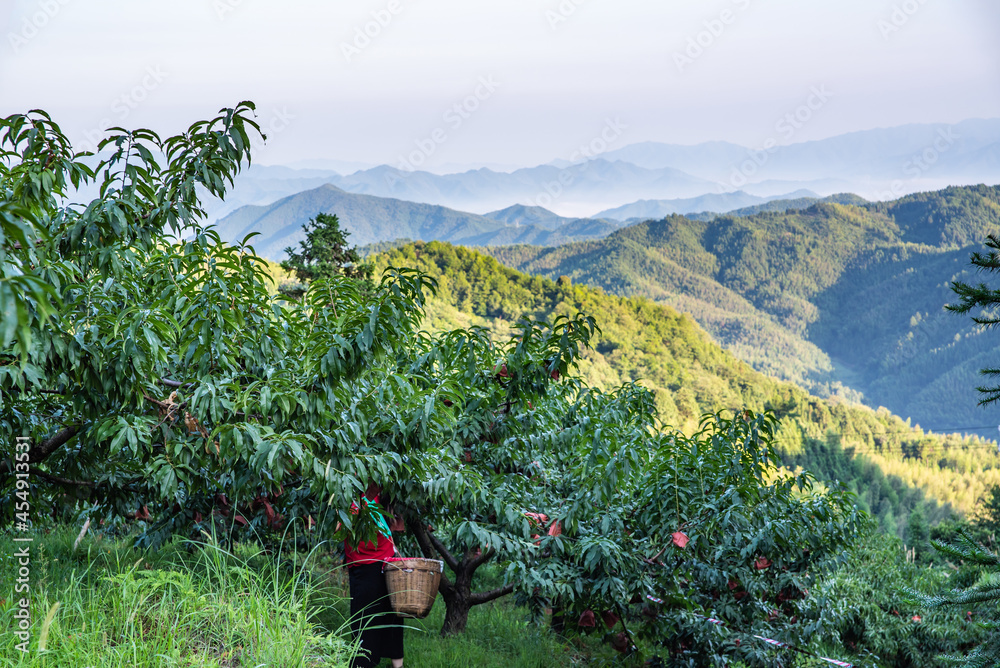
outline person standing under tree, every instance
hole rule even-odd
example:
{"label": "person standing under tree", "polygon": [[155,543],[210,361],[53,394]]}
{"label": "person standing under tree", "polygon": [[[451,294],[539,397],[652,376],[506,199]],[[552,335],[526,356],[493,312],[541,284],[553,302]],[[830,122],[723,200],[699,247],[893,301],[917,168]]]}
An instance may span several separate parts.
{"label": "person standing under tree", "polygon": [[[367,542],[352,546],[345,540],[344,550],[349,579],[351,627],[355,640],[360,639],[362,653],[353,660],[352,668],[375,668],[384,657],[390,659],[392,668],[403,668],[403,621],[392,609],[383,571],[385,561],[397,555],[390,528],[384,517],[376,511],[375,515],[379,530],[376,542]],[[369,484],[362,501],[365,505],[378,504],[382,489],[374,482]],[[358,513],[358,507],[355,503],[351,509],[352,513]]]}

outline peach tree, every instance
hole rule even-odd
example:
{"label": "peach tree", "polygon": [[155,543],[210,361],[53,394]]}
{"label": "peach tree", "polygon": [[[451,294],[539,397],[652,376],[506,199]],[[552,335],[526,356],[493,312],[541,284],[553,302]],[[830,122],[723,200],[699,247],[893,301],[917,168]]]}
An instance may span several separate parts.
{"label": "peach tree", "polygon": [[[147,546],[213,529],[236,539],[270,540],[292,528],[317,540],[373,538],[377,507],[348,512],[370,482],[381,484],[410,529],[405,545],[448,564],[441,590],[447,609],[444,632],[462,631],[471,606],[514,593],[540,613],[549,606],[573,629],[596,633],[595,613],[601,613],[609,638],[618,648],[699,666],[737,656],[750,665],[765,660],[702,618],[718,614],[742,628],[798,639],[811,633],[807,587],[849,539],[857,519],[844,493],[810,494],[810,478],[777,473],[771,418],[747,414],[708,422],[702,432],[689,438],[657,423],[650,393],[634,383],[603,393],[572,377],[573,368],[598,331],[595,320],[582,314],[546,323],[522,320],[507,341],[495,341],[479,328],[430,335],[421,329],[422,311],[434,281],[412,270],[391,267],[372,285],[337,274],[313,282],[300,300],[274,296],[266,264],[253,251],[250,238],[227,244],[206,223],[201,196],[223,197],[250,157],[254,105],[245,102],[170,138],[145,130],[112,129],[95,156],[75,152],[57,125],[42,111],[0,119],[0,312],[0,435],[0,511],[11,517],[18,464],[27,465],[35,506],[64,521],[81,514],[137,524],[139,542]],[[473,585],[477,569],[492,560],[503,566],[503,585],[481,592]],[[15,462],[14,437],[30,438],[28,462]]]}

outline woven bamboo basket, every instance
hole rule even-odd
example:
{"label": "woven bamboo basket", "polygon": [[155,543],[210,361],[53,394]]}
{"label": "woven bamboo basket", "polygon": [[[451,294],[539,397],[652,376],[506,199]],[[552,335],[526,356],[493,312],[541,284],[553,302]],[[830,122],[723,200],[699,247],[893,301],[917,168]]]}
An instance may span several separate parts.
{"label": "woven bamboo basket", "polygon": [[444,565],[442,561],[422,558],[407,558],[387,560],[383,569],[392,607],[397,614],[408,617],[423,618],[429,614],[437,594]]}

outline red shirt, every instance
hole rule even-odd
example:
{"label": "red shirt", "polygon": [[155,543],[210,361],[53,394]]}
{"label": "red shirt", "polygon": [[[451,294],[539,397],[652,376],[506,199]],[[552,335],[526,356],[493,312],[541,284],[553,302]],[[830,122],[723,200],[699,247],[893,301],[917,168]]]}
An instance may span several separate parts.
{"label": "red shirt", "polygon": [[[348,568],[356,565],[383,562],[393,557],[395,553],[394,543],[391,538],[379,533],[377,539],[377,543],[367,542],[362,543],[352,548],[345,539],[344,546],[345,558]],[[356,504],[352,504],[351,514],[357,514],[358,508]],[[380,502],[377,495],[371,501],[375,503]]]}

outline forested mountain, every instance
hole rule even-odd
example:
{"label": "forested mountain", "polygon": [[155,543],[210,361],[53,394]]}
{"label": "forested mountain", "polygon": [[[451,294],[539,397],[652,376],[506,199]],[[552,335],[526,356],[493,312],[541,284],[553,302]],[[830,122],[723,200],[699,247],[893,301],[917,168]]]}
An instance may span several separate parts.
{"label": "forested mountain", "polygon": [[874,410],[835,399],[816,398],[795,385],[763,375],[718,346],[691,317],[641,297],[617,297],[563,278],[555,281],[514,271],[473,250],[436,242],[415,242],[372,257],[377,266],[411,266],[427,272],[439,281],[438,296],[429,303],[425,327],[438,330],[471,325],[482,325],[498,333],[507,333],[518,317],[528,314],[545,318],[582,311],[596,316],[602,331],[594,347],[581,364],[582,375],[592,384],[608,388],[637,378],[654,390],[661,415],[666,422],[693,431],[704,412],[745,407],[773,410],[783,421],[779,440],[788,464],[816,472],[823,479],[844,481],[858,493],[861,505],[878,517],[883,527],[904,537],[910,510],[920,505],[931,521],[941,520],[955,510],[970,512],[989,486],[1000,482],[1000,459],[993,444],[975,437],[927,435],[884,410]]}
{"label": "forested mountain", "polygon": [[551,245],[604,236],[616,228],[610,221],[583,219],[566,219],[553,229],[529,224],[516,225],[496,219],[437,206],[346,192],[332,185],[328,184],[285,198],[267,206],[243,206],[219,221],[216,226],[221,237],[228,241],[236,241],[255,231],[261,234],[252,242],[258,253],[272,259],[284,259],[284,248],[295,247],[305,237],[301,226],[320,212],[336,213],[343,229],[350,233],[352,243],[361,245],[401,238],[446,240],[471,245],[524,244]]}
{"label": "forested mountain", "polygon": [[[489,249],[489,253],[511,267],[554,278],[564,275],[620,295],[640,295],[691,314],[717,341],[756,368],[825,395],[838,394],[888,409],[933,430],[965,429],[997,423],[997,414],[977,407],[978,370],[1000,359],[1000,337],[942,309],[955,298],[949,287],[953,280],[979,281],[970,274],[969,256],[989,233],[1000,232],[1000,187],[974,186],[912,195],[887,203],[837,204],[820,202],[805,209],[758,213],[750,216],[722,215],[706,221],[673,216],[624,228],[601,240],[545,249],[521,246]],[[995,426],[978,432],[996,437]]]}
{"label": "forested mountain", "polygon": [[[723,212],[733,216],[748,216],[765,212],[782,212],[794,209],[805,209],[819,202],[855,205],[863,205],[869,202],[856,194],[849,193],[839,193],[822,198],[810,197],[803,197],[791,199],[772,199],[765,202],[729,211]],[[702,212],[683,215],[694,220],[710,221],[719,216],[721,212],[715,211],[702,211]]]}

